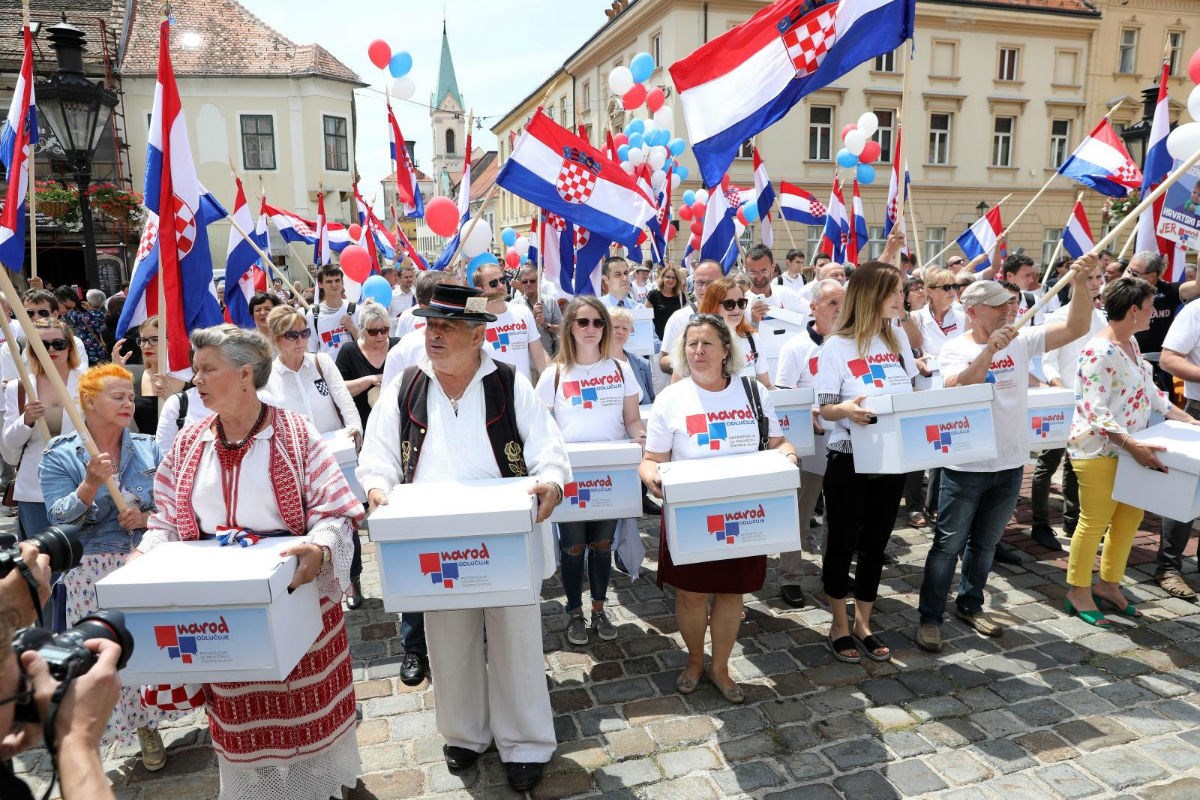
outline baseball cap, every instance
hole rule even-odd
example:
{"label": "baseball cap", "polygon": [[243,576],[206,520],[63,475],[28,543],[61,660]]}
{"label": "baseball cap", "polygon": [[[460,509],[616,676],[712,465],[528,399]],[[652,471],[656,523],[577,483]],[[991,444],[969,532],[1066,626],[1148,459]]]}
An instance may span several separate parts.
{"label": "baseball cap", "polygon": [[962,292],[960,299],[964,306],[984,305],[993,306],[999,306],[1007,304],[1013,297],[1012,293],[996,281],[988,280],[974,282]]}

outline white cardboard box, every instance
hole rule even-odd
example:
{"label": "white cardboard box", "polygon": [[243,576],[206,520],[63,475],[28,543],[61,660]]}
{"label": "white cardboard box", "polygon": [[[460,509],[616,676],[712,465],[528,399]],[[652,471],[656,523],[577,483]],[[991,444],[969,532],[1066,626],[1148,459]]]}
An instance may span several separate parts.
{"label": "white cardboard box", "polygon": [[797,489],[800,484],[800,473],[793,463],[776,452],[769,451],[663,463],[659,467],[664,491],[666,528],[672,561],[677,564],[689,564],[776,553],[800,549]]}
{"label": "white cardboard box", "polygon": [[997,452],[991,405],[993,386],[985,383],[967,386],[899,394],[871,396],[863,404],[877,414],[877,422],[869,425],[850,424],[856,472],[898,474],[935,467],[955,466],[994,458]]}
{"label": "white cardboard box", "polygon": [[630,352],[640,356],[654,356],[654,339],[655,335],[653,315],[653,310],[643,306],[639,306],[628,310],[633,317],[634,329],[626,343],[626,349]]}
{"label": "white cardboard box", "polygon": [[529,478],[466,481],[436,481],[397,485],[391,492],[388,504],[378,507],[369,518],[370,541],[377,543],[384,609],[388,611],[426,611],[538,604],[547,556],[553,566],[548,523],[535,524],[535,498],[527,493],[534,481]]}
{"label": "white cardboard box", "polygon": [[814,454],[801,457],[801,471],[817,475],[824,476],[827,464],[827,449],[829,436],[828,432],[832,423],[822,420],[821,423],[826,433],[814,436]]}
{"label": "white cardboard box", "polygon": [[1177,421],[1167,421],[1133,434],[1133,438],[1141,442],[1162,445],[1168,449],[1156,453],[1159,460],[1168,468],[1168,472],[1162,473],[1141,466],[1128,453],[1120,452],[1112,497],[1118,501],[1174,520],[1187,521],[1200,517],[1200,427]]}
{"label": "white cardboard box", "polygon": [[927,377],[919,373],[914,380],[914,388],[918,391],[925,391],[944,388],[944,380],[941,374],[940,368],[940,364],[937,358],[933,356],[929,356],[926,360],[926,365],[932,374]]}
{"label": "white cardboard box", "polygon": [[355,471],[358,460],[358,455],[353,438],[348,429],[343,428],[321,434],[322,438],[330,448],[356,498],[362,502],[366,501],[366,494],[358,480]]}
{"label": "white cardboard box", "polygon": [[1073,415],[1075,394],[1072,389],[1052,388],[1030,388],[1028,392],[1028,406],[1026,432],[1028,436],[1031,449],[1038,450],[1062,448],[1066,446]]}
{"label": "white cardboard box", "polygon": [[810,387],[791,389],[776,389],[769,392],[780,426],[785,437],[795,448],[799,457],[812,456],[815,451],[814,434],[812,424],[812,409],[814,398],[814,390]]}
{"label": "white cardboard box", "polygon": [[763,368],[771,377],[775,375],[781,348],[795,335],[804,333],[810,317],[776,307],[772,307],[765,318],[760,323],[758,329],[754,334],[755,344],[759,355],[760,365],[765,364]]}
{"label": "white cardboard box", "polygon": [[100,608],[122,610],[136,646],[121,676],[125,685],[285,680],[323,629],[316,583],[309,582],[288,595],[287,588],[295,573],[296,558],[292,556],[281,557],[277,551],[299,540],[291,537],[268,537],[253,546],[218,546],[215,541],[166,542],[95,583]]}
{"label": "white cardboard box", "polygon": [[564,486],[564,499],[551,515],[550,521],[554,523],[639,517],[642,512],[642,489],[637,470],[642,458],[642,446],[635,442],[566,443],[566,449],[571,465],[573,480]]}

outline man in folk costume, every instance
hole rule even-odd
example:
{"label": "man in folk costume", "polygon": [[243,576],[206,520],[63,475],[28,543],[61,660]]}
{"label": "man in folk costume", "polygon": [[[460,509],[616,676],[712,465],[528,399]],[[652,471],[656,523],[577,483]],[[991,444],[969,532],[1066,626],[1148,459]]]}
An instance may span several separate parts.
{"label": "man in folk costume", "polygon": [[[357,472],[371,510],[387,502],[388,492],[398,483],[533,476],[539,481],[529,490],[538,500],[537,521],[545,520],[563,497],[562,485],[571,478],[562,436],[526,378],[482,349],[487,324],[497,318],[486,310],[487,297],[477,289],[452,285],[437,285],[429,306],[412,312],[426,318],[426,358],[386,386],[372,413]],[[425,623],[435,690],[437,728],[446,741],[443,750],[450,771],[469,769],[494,739],[512,789],[523,792],[535,786],[557,746],[543,660],[540,606],[535,605],[426,612]]]}

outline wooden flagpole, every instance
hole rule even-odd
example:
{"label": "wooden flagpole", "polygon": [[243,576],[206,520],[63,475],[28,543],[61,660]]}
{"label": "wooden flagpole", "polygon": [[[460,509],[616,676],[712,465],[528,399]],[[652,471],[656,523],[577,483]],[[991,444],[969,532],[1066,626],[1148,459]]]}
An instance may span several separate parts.
{"label": "wooden flagpole", "polygon": [[1119,259],[1126,259],[1134,246],[1136,240],[1137,230],[1136,226],[1135,226],[1126,240],[1118,256]]}
{"label": "wooden flagpole", "polygon": [[[944,247],[933,256],[929,258],[927,263],[933,264],[937,262],[939,258],[952,248],[956,244],[956,240],[952,241]],[[994,207],[998,207],[1011,198],[1012,194],[1010,193],[996,203]],[[998,241],[1003,237],[998,237],[997,240]]]}
{"label": "wooden flagpole", "polygon": [[[1041,281],[1042,286],[1049,280],[1052,271],[1060,256],[1063,247],[1064,235],[1060,235],[1059,240],[1053,252]],[[1082,190],[1077,193],[1076,204],[1082,201],[1084,193]],[[1074,205],[1071,210],[1073,214]]]}

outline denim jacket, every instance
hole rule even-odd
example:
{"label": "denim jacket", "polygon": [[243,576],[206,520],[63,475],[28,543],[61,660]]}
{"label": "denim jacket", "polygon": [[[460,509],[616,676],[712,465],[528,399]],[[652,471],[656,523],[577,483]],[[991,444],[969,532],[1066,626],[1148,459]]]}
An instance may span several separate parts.
{"label": "denim jacket", "polygon": [[[85,505],[76,494],[77,487],[83,482],[90,457],[77,432],[53,438],[43,454],[39,468],[40,481],[51,524],[77,524],[82,526],[81,535],[85,555],[108,553],[127,553],[139,544],[143,530],[127,531],[117,522],[118,513],[107,488],[101,485],[91,505]],[[154,474],[161,460],[161,454],[153,436],[145,434],[133,434],[126,429],[123,433],[120,475],[116,478],[128,504],[137,504],[142,511],[153,509]]]}

